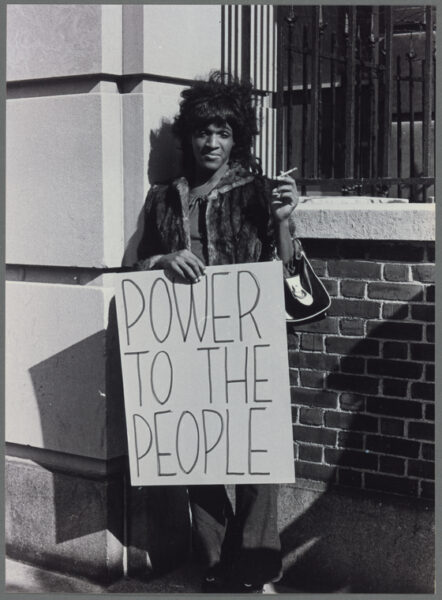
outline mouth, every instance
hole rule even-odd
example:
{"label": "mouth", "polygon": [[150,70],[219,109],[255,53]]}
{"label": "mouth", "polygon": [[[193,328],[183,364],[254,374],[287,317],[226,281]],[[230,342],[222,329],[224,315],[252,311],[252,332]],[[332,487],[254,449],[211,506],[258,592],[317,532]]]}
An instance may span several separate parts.
{"label": "mouth", "polygon": [[218,153],[213,153],[210,152],[203,154],[203,158],[214,159],[219,158],[222,156]]}

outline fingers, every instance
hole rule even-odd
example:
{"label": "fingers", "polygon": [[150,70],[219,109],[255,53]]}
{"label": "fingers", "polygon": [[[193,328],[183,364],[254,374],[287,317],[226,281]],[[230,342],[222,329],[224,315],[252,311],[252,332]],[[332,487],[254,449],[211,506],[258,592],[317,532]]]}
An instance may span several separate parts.
{"label": "fingers", "polygon": [[188,250],[178,251],[171,264],[175,271],[190,281],[193,282],[199,281],[200,277],[204,275],[205,265],[198,257]]}
{"label": "fingers", "polygon": [[272,194],[286,194],[297,195],[297,189],[295,181],[289,177],[285,177],[277,187],[273,189]]}
{"label": "fingers", "polygon": [[188,280],[188,276],[185,273],[177,263],[171,263],[167,266],[166,270],[170,272],[173,275],[177,275],[184,280]]}
{"label": "fingers", "polygon": [[205,267],[205,265],[203,261],[197,256],[191,252],[187,250],[186,251],[189,255],[190,260],[191,260],[195,261],[195,265],[198,269],[199,273],[200,276],[204,275]]}
{"label": "fingers", "polygon": [[190,251],[186,250],[182,252],[181,257],[186,263],[193,271],[198,279],[204,275],[205,266],[201,259]]}
{"label": "fingers", "polygon": [[299,197],[295,181],[291,176],[280,176],[276,178],[282,183],[272,190],[272,207],[273,211],[277,211],[283,207],[290,206],[291,210],[287,214],[287,210],[282,211],[285,219],[296,207],[299,201]]}
{"label": "fingers", "polygon": [[186,279],[187,279],[192,282],[200,280],[199,279],[199,273],[197,269],[195,268],[193,264],[182,259],[177,258],[177,263],[180,269],[185,273]]}
{"label": "fingers", "polygon": [[273,195],[281,197],[294,197],[295,193],[295,191],[293,187],[289,186],[280,186],[273,191]]}

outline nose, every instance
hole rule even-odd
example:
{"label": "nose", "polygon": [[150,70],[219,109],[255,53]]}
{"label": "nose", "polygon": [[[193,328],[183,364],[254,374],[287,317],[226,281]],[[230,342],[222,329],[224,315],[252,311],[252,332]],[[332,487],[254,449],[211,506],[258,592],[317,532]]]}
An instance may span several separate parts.
{"label": "nose", "polygon": [[215,133],[213,133],[209,135],[206,140],[206,146],[210,147],[211,148],[216,148],[218,145],[218,139]]}

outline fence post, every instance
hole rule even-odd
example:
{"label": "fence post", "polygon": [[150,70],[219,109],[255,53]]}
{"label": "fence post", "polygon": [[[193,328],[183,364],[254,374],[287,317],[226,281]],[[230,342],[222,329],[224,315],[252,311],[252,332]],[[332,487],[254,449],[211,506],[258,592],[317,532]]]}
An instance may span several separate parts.
{"label": "fence post", "polygon": [[345,178],[352,178],[354,174],[354,153],[355,131],[355,53],[356,31],[356,7],[350,5],[345,17],[346,21],[345,28],[347,46],[346,67],[346,85],[345,114],[346,118],[345,145]]}
{"label": "fence post", "polygon": [[[425,43],[425,57],[423,69],[423,117],[422,132],[423,138],[422,142],[423,152],[423,161],[422,168],[424,177],[429,176],[429,158],[430,148],[432,96],[431,92],[432,78],[433,74],[432,72],[433,28],[433,10],[431,6],[425,7],[425,28],[426,32]],[[427,189],[424,185],[423,190],[423,200],[426,201],[427,197]]]}
{"label": "fence post", "polygon": [[384,6],[385,30],[385,56],[384,89],[384,99],[383,122],[383,138],[382,140],[383,144],[382,177],[388,177],[390,173],[391,136],[392,108],[392,59],[393,29],[392,6]]}
{"label": "fence post", "polygon": [[317,179],[318,175],[319,135],[319,108],[320,96],[319,81],[320,59],[320,45],[319,22],[319,7],[315,5],[312,9],[312,52],[311,75],[311,157],[312,177]]}

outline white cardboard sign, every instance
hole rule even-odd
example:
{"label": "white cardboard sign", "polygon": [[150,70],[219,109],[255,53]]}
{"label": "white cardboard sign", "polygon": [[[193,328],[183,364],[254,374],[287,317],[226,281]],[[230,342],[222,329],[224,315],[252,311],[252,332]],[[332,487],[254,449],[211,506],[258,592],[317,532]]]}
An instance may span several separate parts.
{"label": "white cardboard sign", "polygon": [[196,284],[173,283],[162,271],[131,272],[117,275],[115,286],[131,477],[131,485],[184,485],[225,483],[285,483],[294,481],[294,464],[287,345],[281,262],[206,267],[206,275]]}

